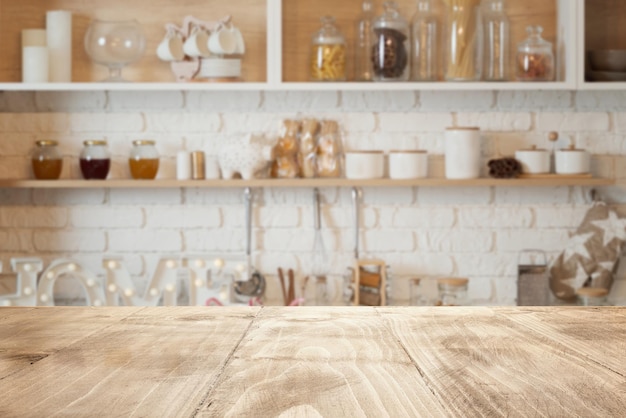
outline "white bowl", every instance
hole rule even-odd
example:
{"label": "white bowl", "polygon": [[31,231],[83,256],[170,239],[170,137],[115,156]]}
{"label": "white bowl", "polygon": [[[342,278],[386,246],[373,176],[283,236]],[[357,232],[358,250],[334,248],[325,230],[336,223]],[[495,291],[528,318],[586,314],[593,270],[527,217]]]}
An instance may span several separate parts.
{"label": "white bowl", "polygon": [[390,151],[389,156],[389,177],[392,179],[409,179],[424,178],[428,176],[428,155],[426,151],[418,150],[407,150],[405,151]]}
{"label": "white bowl", "polygon": [[353,179],[375,179],[384,177],[384,153],[381,151],[353,151],[345,153],[345,170],[346,178]]}

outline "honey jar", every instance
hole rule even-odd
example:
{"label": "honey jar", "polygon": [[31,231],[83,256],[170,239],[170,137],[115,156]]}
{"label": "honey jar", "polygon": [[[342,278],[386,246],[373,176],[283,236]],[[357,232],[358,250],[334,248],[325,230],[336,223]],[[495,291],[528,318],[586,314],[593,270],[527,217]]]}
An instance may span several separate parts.
{"label": "honey jar", "polygon": [[36,147],[33,151],[31,157],[33,171],[35,179],[44,180],[52,180],[59,179],[62,169],[62,157],[57,148],[59,142],[50,140],[42,140],[36,142]]}
{"label": "honey jar", "polygon": [[84,179],[106,179],[109,172],[111,163],[110,154],[107,148],[107,142],[103,140],[89,140],[84,142],[84,147],[80,155],[80,168]]}
{"label": "honey jar", "polygon": [[129,166],[132,178],[135,179],[155,179],[158,172],[159,166],[159,155],[155,145],[155,141],[149,140],[137,140],[133,142],[133,147],[130,154],[129,161]]}

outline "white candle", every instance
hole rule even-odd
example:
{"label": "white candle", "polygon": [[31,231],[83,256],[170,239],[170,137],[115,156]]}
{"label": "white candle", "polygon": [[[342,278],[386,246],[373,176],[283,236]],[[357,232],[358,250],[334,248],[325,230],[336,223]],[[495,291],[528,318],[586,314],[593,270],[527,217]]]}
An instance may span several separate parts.
{"label": "white candle", "polygon": [[49,50],[49,81],[54,82],[71,82],[72,76],[72,14],[68,11],[48,11],[46,15],[47,27],[47,42]]}
{"label": "white candle", "polygon": [[177,177],[178,180],[187,180],[191,179],[191,172],[192,174],[191,165],[191,156],[189,152],[183,151],[179,151],[177,154],[177,163],[176,167]]}
{"label": "white candle", "polygon": [[47,33],[45,29],[23,29],[22,32],[22,47],[28,47],[32,46],[45,47],[47,46]]}
{"label": "white candle", "polygon": [[22,53],[22,81],[26,83],[44,83],[48,81],[49,71],[49,55],[48,48],[44,46],[28,46],[23,48]]}

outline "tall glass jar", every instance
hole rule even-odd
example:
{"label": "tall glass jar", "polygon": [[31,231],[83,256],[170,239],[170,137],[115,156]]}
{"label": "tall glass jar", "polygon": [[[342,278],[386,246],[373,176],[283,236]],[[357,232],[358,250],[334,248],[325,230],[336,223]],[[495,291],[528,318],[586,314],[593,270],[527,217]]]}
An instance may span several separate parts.
{"label": "tall glass jar", "polygon": [[482,56],[481,52],[482,46],[482,31],[480,25],[480,13],[479,0],[445,0],[447,21],[446,30],[447,34],[445,41],[446,46],[445,67],[445,79],[449,81],[473,81],[480,80],[481,76]]}
{"label": "tall glass jar", "polygon": [[158,172],[159,164],[159,155],[155,145],[155,141],[149,140],[138,140],[133,142],[133,146],[129,158],[129,166],[133,179],[155,179]]}
{"label": "tall glass jar", "polygon": [[539,26],[527,26],[528,38],[518,45],[516,60],[516,78],[520,81],[553,81],[555,76],[555,62],[552,44],[542,38],[543,27]]}
{"label": "tall glass jar", "polygon": [[370,58],[374,35],[372,26],[374,18],[374,9],[372,0],[365,0],[362,4],[362,12],[357,24],[356,33],[355,56],[355,81],[372,81],[373,77],[372,72],[372,62]]}
{"label": "tall glass jar", "polygon": [[314,81],[342,81],[346,80],[346,43],[345,38],[335,24],[335,18],[331,16],[321,17],[322,27],[312,38],[312,43],[310,64],[311,78]]}
{"label": "tall glass jar", "polygon": [[384,13],[375,20],[374,25],[374,44],[372,48],[373,77],[374,81],[408,81],[410,73],[410,56],[411,46],[409,24],[399,13],[397,4],[391,0],[384,3]]}
{"label": "tall glass jar", "polygon": [[87,141],[84,141],[84,147],[80,155],[80,168],[84,179],[106,179],[110,169],[111,157],[107,147],[107,142],[103,140],[91,140]]}
{"label": "tall glass jar", "polygon": [[482,18],[483,24],[484,41],[483,58],[483,78],[487,81],[506,81],[509,77],[509,73],[510,41],[509,37],[510,29],[510,23],[505,10],[505,0],[488,0],[485,4]]}
{"label": "tall glass jar", "polygon": [[50,140],[36,141],[36,146],[31,155],[31,160],[34,177],[40,180],[58,180],[61,174],[63,161],[61,155],[58,150],[58,142]]}
{"label": "tall glass jar", "polygon": [[412,36],[411,73],[411,79],[414,81],[434,81],[438,79],[439,41],[439,22],[437,16],[432,9],[432,0],[419,0],[417,4],[417,11],[412,20],[411,31]]}

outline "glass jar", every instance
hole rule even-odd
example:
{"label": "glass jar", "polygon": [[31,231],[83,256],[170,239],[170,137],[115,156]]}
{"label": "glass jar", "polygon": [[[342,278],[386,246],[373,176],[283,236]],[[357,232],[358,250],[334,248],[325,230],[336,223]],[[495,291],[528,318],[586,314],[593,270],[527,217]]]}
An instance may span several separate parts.
{"label": "glass jar", "polygon": [[362,4],[362,12],[357,24],[356,33],[355,56],[355,81],[372,81],[372,64],[370,57],[373,41],[373,31],[372,27],[374,18],[373,0],[365,0]]}
{"label": "glass jar", "polygon": [[411,78],[414,81],[436,81],[438,78],[438,63],[439,55],[438,51],[439,27],[439,21],[432,9],[432,0],[419,0],[417,5],[418,9],[412,20],[411,31],[412,31]]}
{"label": "glass jar", "polygon": [[584,287],[576,290],[577,298],[577,302],[579,306],[607,306],[608,304],[607,295],[608,297],[608,290],[603,288],[592,288]]}
{"label": "glass jar", "polygon": [[345,37],[341,33],[335,24],[335,18],[331,16],[321,17],[322,27],[312,38],[311,60],[310,61],[311,79],[314,81],[342,81],[346,80],[346,44]]}
{"label": "glass jar", "polygon": [[518,81],[553,81],[555,76],[555,62],[552,44],[542,38],[543,27],[539,26],[527,26],[528,38],[518,45],[516,60],[516,77]]}
{"label": "glass jar", "polygon": [[32,166],[34,177],[39,180],[54,180],[59,179],[62,169],[63,161],[62,157],[57,148],[59,142],[51,140],[36,141],[36,146],[31,155]]}
{"label": "glass jar", "polygon": [[427,301],[427,297],[424,288],[425,287],[423,281],[419,278],[410,279],[410,306],[426,306],[428,305]]}
{"label": "glass jar", "polygon": [[107,147],[107,142],[103,140],[89,140],[84,142],[84,147],[80,155],[80,168],[84,179],[98,179],[102,180],[107,178],[110,169],[111,157]]}
{"label": "glass jar", "polygon": [[137,140],[133,142],[133,147],[130,154],[129,163],[132,179],[154,179],[158,173],[159,163],[159,155],[155,145],[155,141],[149,140]]}
{"label": "glass jar", "polygon": [[392,1],[388,1],[384,3],[384,13],[376,19],[373,26],[374,30],[374,43],[372,51],[373,77],[374,81],[408,81],[410,73],[410,61],[409,50],[411,52],[409,24],[400,14],[396,3]]}
{"label": "glass jar", "polygon": [[469,280],[464,278],[446,278],[438,280],[438,292],[439,298],[437,302],[437,306],[463,306],[468,304],[468,286]]}
{"label": "glass jar", "polygon": [[455,0],[450,2],[446,2],[447,6],[446,14],[447,18],[445,46],[446,44],[445,61],[445,79],[449,81],[473,81],[480,80],[482,59],[481,51],[482,39],[482,32],[479,25],[480,17],[479,0]]}
{"label": "glass jar", "polygon": [[488,0],[485,4],[483,19],[484,46],[483,51],[483,78],[487,81],[506,81],[509,77],[509,58],[510,42],[509,44],[510,23],[505,10],[505,0]]}

